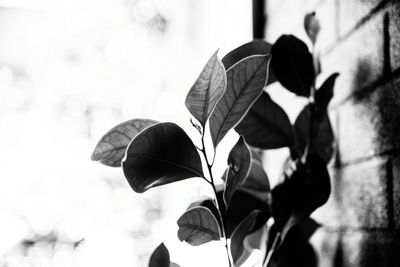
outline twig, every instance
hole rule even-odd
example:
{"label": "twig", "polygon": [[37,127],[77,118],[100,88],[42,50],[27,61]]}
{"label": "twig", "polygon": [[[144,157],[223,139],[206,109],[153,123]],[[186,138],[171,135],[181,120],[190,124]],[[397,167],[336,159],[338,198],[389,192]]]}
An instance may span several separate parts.
{"label": "twig", "polygon": [[214,151],[214,156],[211,164],[210,165],[209,160],[206,151],[204,141],[204,130],[201,137],[202,147],[201,151],[205,159],[210,178],[210,181],[206,180],[211,186],[213,190],[215,198],[214,200],[216,208],[217,208],[219,219],[221,227],[222,238],[224,239],[224,243],[228,259],[229,265],[229,267],[234,267],[234,265],[228,245],[225,226],[222,215],[217,196],[217,192],[214,181],[212,173],[212,166],[214,162],[215,158],[215,148]]}

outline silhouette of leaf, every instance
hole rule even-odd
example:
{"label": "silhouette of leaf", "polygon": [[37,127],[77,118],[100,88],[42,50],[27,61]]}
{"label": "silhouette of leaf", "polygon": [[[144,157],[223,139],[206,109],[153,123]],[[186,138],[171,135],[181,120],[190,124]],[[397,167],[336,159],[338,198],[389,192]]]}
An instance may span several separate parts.
{"label": "silhouette of leaf", "polygon": [[208,242],[214,240],[220,240],[221,235],[219,226],[216,218],[210,210],[205,207],[199,206],[191,209],[185,212],[178,220],[178,224],[179,228],[178,233],[178,237],[180,241],[185,241],[193,246],[197,246]]}
{"label": "silhouette of leaf", "polygon": [[[228,69],[235,64],[241,60],[249,56],[256,55],[262,55],[271,54],[271,49],[272,45],[264,40],[258,40],[256,39],[238,47],[230,52],[222,58],[222,62],[227,70]],[[276,81],[276,79],[272,71],[269,69],[269,75],[267,85],[272,83]]]}
{"label": "silhouette of leaf", "polygon": [[148,128],[143,131],[131,141],[128,147],[126,157],[122,164],[124,173],[130,185],[135,192],[141,193],[151,188],[193,177],[203,177],[202,164],[198,152],[190,139],[187,135],[180,127],[173,123],[159,123]]}
{"label": "silhouette of leaf", "polygon": [[157,121],[146,119],[134,119],[121,123],[114,127],[103,136],[97,144],[92,154],[91,159],[94,161],[98,161],[103,164],[107,166],[114,167],[121,167],[121,162],[125,154],[125,151],[130,141],[139,133],[143,130],[152,125],[158,123]]}
{"label": "silhouette of leaf", "polygon": [[326,109],[328,105],[334,94],[333,90],[335,85],[336,79],[339,75],[339,73],[333,73],[332,75],[328,77],[318,90],[316,92],[315,97],[315,101],[319,108],[322,110]]}
{"label": "silhouette of leaf", "polygon": [[254,210],[239,224],[233,232],[231,238],[231,251],[232,257],[235,263],[237,262],[243,252],[243,242],[247,235],[254,229],[256,222],[257,217],[260,213],[260,211],[256,210]]}
{"label": "silhouette of leaf", "polygon": [[225,183],[224,200],[227,207],[229,207],[229,203],[232,197],[234,192],[239,188],[241,184],[243,184],[248,175],[250,169],[251,159],[251,153],[249,148],[244,140],[242,136],[241,136],[238,141],[232,149],[229,154],[228,159],[228,163],[229,167],[227,171],[226,179]]}
{"label": "silhouette of leaf", "polygon": [[244,136],[249,145],[259,148],[266,149],[270,149],[291,146],[295,143],[293,128],[287,115],[283,109],[271,99],[267,92],[263,92],[240,123],[234,128],[239,134]]}
{"label": "silhouette of leaf", "polygon": [[200,75],[186,96],[185,104],[190,113],[199,121],[203,128],[216,105],[219,99],[221,98],[225,91],[226,83],[227,83],[225,69],[222,63],[217,56],[218,51],[216,51],[207,62]]}
{"label": "silhouette of leaf", "polygon": [[278,81],[288,90],[298,95],[307,97],[310,96],[310,89],[314,81],[315,75],[312,56],[309,51],[307,45],[299,39],[292,35],[283,35],[272,45],[271,52],[272,56],[271,63],[271,67],[273,70]]}
{"label": "silhouette of leaf", "polygon": [[[317,109],[315,113],[313,124],[312,134],[311,139],[311,143],[309,149],[309,153],[313,153],[319,155],[327,164],[330,160],[334,152],[334,135],[331,123],[326,109]],[[311,113],[311,106],[307,105],[300,113],[297,118],[294,125],[296,136],[296,147],[298,151],[303,152],[306,146],[309,133],[309,128]]]}
{"label": "silhouette of leaf", "polygon": [[299,161],[292,165],[291,169],[286,171],[283,181],[272,189],[272,200],[271,207],[272,215],[275,221],[275,225],[280,232],[283,240],[290,229],[300,221],[308,216],[317,208],[323,205],[329,198],[331,188],[329,175],[324,161],[318,155],[309,154],[305,164]]}
{"label": "silhouette of leaf", "polygon": [[227,87],[224,94],[216,106],[215,109],[210,118],[210,130],[214,147],[217,147],[218,144],[230,129],[236,125],[244,116],[261,93],[266,83],[268,75],[268,65],[270,56],[263,56],[259,55],[245,58],[237,63],[227,70]]}
{"label": "silhouette of leaf", "polygon": [[164,243],[161,243],[155,250],[152,254],[150,259],[149,266],[150,267],[169,267],[170,265],[170,257],[169,252]]}
{"label": "silhouette of leaf", "polygon": [[320,30],[320,25],[319,21],[316,16],[315,12],[311,12],[307,14],[306,15],[304,19],[304,27],[307,34],[314,45],[315,43],[317,38]]}

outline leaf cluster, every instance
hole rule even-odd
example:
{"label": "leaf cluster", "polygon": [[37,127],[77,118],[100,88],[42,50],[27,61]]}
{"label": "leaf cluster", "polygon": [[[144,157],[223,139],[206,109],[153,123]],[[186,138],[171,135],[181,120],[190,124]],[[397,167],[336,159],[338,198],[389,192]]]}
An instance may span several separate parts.
{"label": "leaf cluster", "polygon": [[[185,105],[193,117],[192,124],[198,132],[202,146],[197,148],[183,129],[171,122],[158,122],[147,119],[135,119],[119,124],[104,135],[98,143],[92,155],[92,159],[111,167],[122,167],[124,175],[134,191],[140,193],[155,187],[195,177],[201,178],[211,186],[215,194],[215,198],[202,199],[191,204],[178,220],[178,238],[196,247],[207,242],[222,240],[226,248],[230,266],[239,266],[249,257],[249,238],[262,229],[266,229],[267,235],[266,246],[264,266],[282,266],[291,244],[290,233],[296,231],[313,211],[325,203],[330,195],[330,180],[326,165],[332,157],[334,137],[327,110],[328,105],[333,95],[334,84],[338,74],[332,74],[319,89],[315,90],[316,68],[312,55],[304,42],[291,35],[283,35],[272,45],[264,41],[256,40],[236,48],[220,60],[216,51],[207,62],[186,96]],[[274,101],[264,89],[268,84],[277,80],[288,90],[301,97],[310,97],[309,101],[292,126],[285,111]],[[289,147],[291,154],[280,183],[271,189],[260,155],[262,150]],[[215,184],[212,170],[217,146],[230,130],[234,130],[241,136],[229,153],[226,170],[222,178],[224,183],[220,188]],[[149,266],[171,266],[168,249],[162,243],[152,255]],[[315,44],[320,25],[311,14],[306,16],[305,22],[306,32]],[[210,156],[206,150],[207,145],[212,146],[214,152]],[[212,144],[205,144],[206,135],[211,136]]]}

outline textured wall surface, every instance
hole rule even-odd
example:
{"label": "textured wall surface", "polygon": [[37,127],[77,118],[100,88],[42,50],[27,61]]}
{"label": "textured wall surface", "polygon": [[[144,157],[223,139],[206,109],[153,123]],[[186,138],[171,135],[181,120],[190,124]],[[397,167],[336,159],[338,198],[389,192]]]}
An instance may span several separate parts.
{"label": "textured wall surface", "polygon": [[312,0],[304,1],[282,0],[267,0],[267,40],[273,42],[282,34],[291,33],[305,41],[307,40],[303,27],[303,18],[305,13],[315,10],[321,22],[321,33],[317,49],[321,54],[322,70],[322,80],[334,71],[341,72],[335,87],[335,95],[329,108],[329,113],[336,134],[337,152],[336,158],[330,163],[332,193],[328,203],[314,213],[314,218],[325,225],[314,234],[311,240],[318,258],[319,266],[325,267],[370,266],[391,267],[400,266],[400,1],[364,0]]}

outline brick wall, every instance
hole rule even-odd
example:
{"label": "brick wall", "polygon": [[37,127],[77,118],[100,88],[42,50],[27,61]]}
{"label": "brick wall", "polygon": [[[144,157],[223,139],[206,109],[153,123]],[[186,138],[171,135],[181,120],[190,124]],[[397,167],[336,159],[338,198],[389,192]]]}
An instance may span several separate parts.
{"label": "brick wall", "polygon": [[337,139],[337,154],[330,166],[332,193],[328,203],[314,213],[314,218],[325,225],[314,234],[311,240],[318,258],[319,266],[325,267],[360,266],[400,266],[400,1],[363,0],[267,0],[267,15],[266,40],[273,42],[282,34],[291,33],[306,41],[306,37],[303,27],[304,13],[315,10],[321,22],[321,33],[317,50],[320,51],[323,71],[319,82],[335,71],[341,72],[335,87],[335,97],[330,105],[329,112]]}

